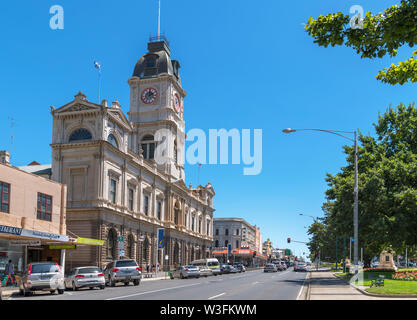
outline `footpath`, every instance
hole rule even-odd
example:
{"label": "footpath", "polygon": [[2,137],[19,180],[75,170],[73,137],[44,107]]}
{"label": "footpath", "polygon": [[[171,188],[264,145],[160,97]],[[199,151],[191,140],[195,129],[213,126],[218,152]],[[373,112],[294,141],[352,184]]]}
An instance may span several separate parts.
{"label": "footpath", "polygon": [[326,269],[320,269],[316,271],[312,270],[309,275],[309,279],[307,285],[307,290],[305,296],[305,300],[399,300],[397,299],[406,300],[415,300],[415,298],[393,297],[377,297],[368,295],[362,292],[363,288],[356,288],[344,280],[335,276],[333,271]]}

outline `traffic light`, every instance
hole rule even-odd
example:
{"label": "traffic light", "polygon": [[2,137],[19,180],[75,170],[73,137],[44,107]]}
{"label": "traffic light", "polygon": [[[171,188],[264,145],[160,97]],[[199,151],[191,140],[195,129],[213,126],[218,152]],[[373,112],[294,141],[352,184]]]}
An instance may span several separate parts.
{"label": "traffic light", "polygon": [[253,257],[256,257],[256,251],[253,252]]}
{"label": "traffic light", "polygon": [[289,238],[287,238],[287,243],[290,243],[291,241],[291,239]]}

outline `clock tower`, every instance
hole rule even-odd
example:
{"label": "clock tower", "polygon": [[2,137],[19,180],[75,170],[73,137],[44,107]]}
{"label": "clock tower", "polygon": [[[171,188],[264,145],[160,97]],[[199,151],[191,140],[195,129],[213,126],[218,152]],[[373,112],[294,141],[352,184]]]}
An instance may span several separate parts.
{"label": "clock tower", "polygon": [[182,89],[179,71],[180,65],[177,60],[171,60],[171,54],[168,41],[164,36],[149,39],[148,52],[139,59],[135,66],[133,75],[128,81],[130,88],[130,109],[128,113],[129,119],[134,127],[134,131],[131,148],[136,152],[142,154],[145,160],[155,164],[158,168],[175,179],[185,180],[184,167],[185,122],[183,120],[183,102],[186,92]]}

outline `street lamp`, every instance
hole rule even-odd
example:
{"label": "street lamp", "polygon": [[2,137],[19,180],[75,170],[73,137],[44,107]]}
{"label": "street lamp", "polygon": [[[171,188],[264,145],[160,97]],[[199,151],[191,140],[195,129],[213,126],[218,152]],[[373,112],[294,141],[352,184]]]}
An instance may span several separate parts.
{"label": "street lamp", "polygon": [[[281,131],[288,134],[298,131],[317,131],[329,133],[337,135],[354,142],[354,163],[355,171],[354,176],[355,174],[354,189],[354,211],[353,215],[354,231],[354,264],[355,276],[358,272],[358,153],[357,134],[356,130],[354,131],[327,130],[323,129],[296,129],[288,128]],[[348,137],[343,134],[354,134],[354,139]]]}

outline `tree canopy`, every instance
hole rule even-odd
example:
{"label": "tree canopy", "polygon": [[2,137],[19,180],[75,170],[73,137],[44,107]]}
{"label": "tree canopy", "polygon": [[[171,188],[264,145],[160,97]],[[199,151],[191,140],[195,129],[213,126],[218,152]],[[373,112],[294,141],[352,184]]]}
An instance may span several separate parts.
{"label": "tree canopy", "polygon": [[[368,264],[372,257],[379,254],[382,249],[391,245],[396,252],[402,254],[407,246],[411,254],[417,247],[417,109],[413,103],[408,106],[401,104],[395,108],[389,108],[383,115],[379,114],[378,122],[374,124],[376,137],[359,134],[359,159],[358,163],[359,179],[359,247],[364,249],[364,259]],[[345,146],[344,150],[347,160],[347,166],[342,168],[340,172],[334,175],[327,174],[326,180],[329,188],[326,192],[326,202],[322,205],[325,215],[321,227],[313,224],[308,231],[312,238],[309,244],[310,250],[317,250],[317,245],[329,251],[328,256],[335,258],[335,236],[339,236],[339,257],[342,257],[342,239],[345,235],[349,239],[353,234],[353,198],[354,176],[354,146]]]}
{"label": "tree canopy", "polygon": [[[340,12],[325,15],[321,15],[317,18],[310,17],[305,27],[306,32],[314,38],[314,42],[323,47],[342,45],[353,48],[363,58],[382,58],[388,54],[391,57],[396,57],[398,48],[408,45],[411,49],[417,42],[417,0],[403,0],[399,5],[395,5],[378,14],[366,13],[360,28],[350,26],[351,17]],[[408,81],[413,82],[417,82],[417,51],[415,51],[409,59],[390,66],[379,72],[376,78],[385,83],[402,85]]]}

